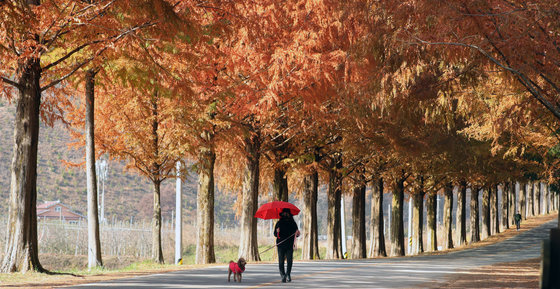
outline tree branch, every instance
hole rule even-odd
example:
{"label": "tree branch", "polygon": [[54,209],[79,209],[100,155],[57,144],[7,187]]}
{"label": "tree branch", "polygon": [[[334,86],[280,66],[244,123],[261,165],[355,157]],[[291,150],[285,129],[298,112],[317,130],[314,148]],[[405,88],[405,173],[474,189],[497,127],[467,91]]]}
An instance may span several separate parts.
{"label": "tree branch", "polygon": [[532,81],[523,73],[509,66],[504,64],[500,61],[491,55],[485,50],[476,45],[462,43],[452,42],[432,42],[426,41],[416,38],[420,43],[432,45],[444,45],[465,47],[477,50],[477,51],[483,55],[491,61],[503,69],[513,74],[522,85],[543,105],[560,121],[560,112],[555,108],[553,104],[548,101],[537,88],[533,86]]}
{"label": "tree branch", "polygon": [[19,89],[22,87],[18,84],[18,83],[7,78],[2,76],[0,76],[0,80],[2,80],[2,81],[11,85]]}
{"label": "tree branch", "polygon": [[90,45],[91,45],[105,41],[106,40],[96,40],[94,41],[88,42],[81,45],[75,48],[62,57],[55,61],[45,66],[42,70],[45,71],[59,64],[84,48]]}

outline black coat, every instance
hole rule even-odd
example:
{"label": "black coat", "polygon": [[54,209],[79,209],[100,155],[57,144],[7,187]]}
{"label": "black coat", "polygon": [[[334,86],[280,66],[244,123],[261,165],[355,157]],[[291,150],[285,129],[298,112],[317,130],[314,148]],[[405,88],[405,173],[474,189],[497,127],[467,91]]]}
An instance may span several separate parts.
{"label": "black coat", "polygon": [[[276,238],[276,243],[279,247],[288,248],[294,247],[293,246],[296,235],[295,234],[298,229],[297,225],[292,217],[283,217],[276,223],[274,231],[274,235]],[[276,233],[278,228],[280,228],[280,233]]]}

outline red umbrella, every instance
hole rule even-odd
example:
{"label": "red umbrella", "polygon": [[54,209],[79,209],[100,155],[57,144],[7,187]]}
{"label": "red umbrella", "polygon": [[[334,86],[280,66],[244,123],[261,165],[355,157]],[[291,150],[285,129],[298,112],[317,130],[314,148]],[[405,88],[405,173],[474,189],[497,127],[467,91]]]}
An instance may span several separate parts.
{"label": "red umbrella", "polygon": [[295,215],[299,214],[300,210],[294,205],[288,202],[279,201],[276,201],[264,204],[256,211],[254,217],[264,219],[279,219],[280,217],[279,215],[285,207],[286,208],[290,209],[291,215]]}

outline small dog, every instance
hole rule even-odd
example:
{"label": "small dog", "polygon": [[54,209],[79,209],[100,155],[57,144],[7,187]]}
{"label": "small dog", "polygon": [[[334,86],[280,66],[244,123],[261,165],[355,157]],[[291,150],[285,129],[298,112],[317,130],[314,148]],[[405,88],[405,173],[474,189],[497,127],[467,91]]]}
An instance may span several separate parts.
{"label": "small dog", "polygon": [[228,277],[228,282],[230,282],[230,279],[232,272],[234,277],[234,282],[241,282],[242,278],[242,274],[245,270],[245,268],[246,262],[244,258],[238,258],[240,259],[236,262],[232,261],[229,262]]}

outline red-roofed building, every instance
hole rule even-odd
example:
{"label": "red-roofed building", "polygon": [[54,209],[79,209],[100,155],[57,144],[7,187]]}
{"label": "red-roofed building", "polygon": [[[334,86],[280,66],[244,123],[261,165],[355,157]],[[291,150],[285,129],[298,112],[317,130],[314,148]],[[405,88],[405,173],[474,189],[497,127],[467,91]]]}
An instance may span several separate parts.
{"label": "red-roofed building", "polygon": [[81,220],[85,220],[84,216],[71,210],[68,206],[64,204],[59,201],[49,201],[41,204],[37,206],[37,216],[38,220],[62,220],[67,221],[71,223],[76,223]]}

